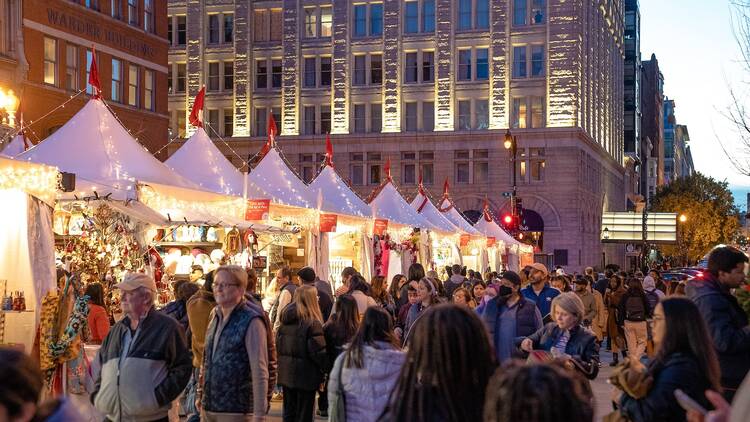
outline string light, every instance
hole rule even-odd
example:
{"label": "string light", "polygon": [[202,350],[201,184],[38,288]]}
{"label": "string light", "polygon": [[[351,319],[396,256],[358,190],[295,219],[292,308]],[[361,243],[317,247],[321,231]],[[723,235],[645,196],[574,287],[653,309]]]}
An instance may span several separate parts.
{"label": "string light", "polygon": [[49,204],[53,204],[55,200],[60,180],[60,174],[57,168],[44,165],[33,164],[9,159],[0,158],[0,190],[9,189],[19,189],[39,198]]}

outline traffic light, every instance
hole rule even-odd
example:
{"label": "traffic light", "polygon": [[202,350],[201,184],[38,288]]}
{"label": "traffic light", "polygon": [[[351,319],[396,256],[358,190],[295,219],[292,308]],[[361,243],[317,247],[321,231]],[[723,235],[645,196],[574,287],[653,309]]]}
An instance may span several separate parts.
{"label": "traffic light", "polygon": [[505,214],[502,219],[502,224],[504,229],[509,232],[509,233],[514,231],[516,226],[516,218],[511,214]]}

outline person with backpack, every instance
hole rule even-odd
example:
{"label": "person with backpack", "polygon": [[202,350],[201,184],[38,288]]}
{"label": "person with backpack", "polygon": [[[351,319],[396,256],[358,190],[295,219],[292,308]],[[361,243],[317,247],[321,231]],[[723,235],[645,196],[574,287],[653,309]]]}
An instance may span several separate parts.
{"label": "person with backpack", "polygon": [[452,298],[454,291],[458,288],[462,287],[466,288],[470,286],[465,277],[461,273],[461,265],[455,264],[451,269],[452,274],[448,280],[444,283],[444,288],[446,297]]}
{"label": "person with backpack", "polygon": [[643,288],[650,306],[651,311],[653,312],[657,304],[665,297],[665,293],[660,290],[656,288],[656,281],[651,275],[644,277],[643,282]]}
{"label": "person with backpack", "polygon": [[621,320],[624,328],[625,336],[630,359],[638,362],[645,351],[648,337],[648,327],[647,320],[651,318],[652,310],[649,304],[644,290],[640,281],[635,278],[631,278],[628,282],[628,289],[623,296],[619,304],[618,316]]}

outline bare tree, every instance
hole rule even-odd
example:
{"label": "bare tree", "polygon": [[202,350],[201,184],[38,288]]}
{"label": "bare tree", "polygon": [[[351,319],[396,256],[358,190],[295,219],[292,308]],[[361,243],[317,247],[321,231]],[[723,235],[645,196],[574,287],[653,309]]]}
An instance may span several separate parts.
{"label": "bare tree", "polygon": [[[728,119],[739,139],[739,145],[728,148],[721,138],[717,136],[719,144],[730,162],[739,173],[746,176],[750,176],[750,111],[746,106],[749,94],[747,90],[749,84],[745,83],[739,87],[729,84],[730,103],[722,114]],[[740,51],[739,62],[747,73],[750,74],[750,0],[730,0],[731,18],[731,23],[735,39]]]}

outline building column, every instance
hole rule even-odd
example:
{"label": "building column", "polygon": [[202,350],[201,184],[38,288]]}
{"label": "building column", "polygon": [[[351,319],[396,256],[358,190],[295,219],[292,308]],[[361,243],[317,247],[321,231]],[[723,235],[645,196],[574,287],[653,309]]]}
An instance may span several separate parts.
{"label": "building column", "polygon": [[507,22],[507,2],[494,1],[496,2],[491,2],[492,6],[491,13],[490,54],[491,52],[490,82],[490,114],[489,129],[500,129],[509,127],[508,110],[508,69],[509,63],[507,59],[508,55],[507,47],[508,35],[509,34]]}
{"label": "building column", "polygon": [[[452,23],[453,19],[453,0],[436,0],[436,33],[435,37],[436,43],[435,53],[436,61],[435,96],[435,131],[454,131],[453,94],[453,71],[454,67]],[[498,7],[494,4],[500,2],[493,2],[493,9]]]}
{"label": "building column", "polygon": [[581,31],[581,23],[583,6],[581,0],[571,0],[564,2],[551,2],[548,7],[549,14],[548,35],[549,39],[548,48],[548,82],[549,88],[547,127],[574,127],[578,125],[580,89],[581,61],[581,39],[583,35]]}
{"label": "building column", "polygon": [[299,28],[298,21],[299,9],[297,0],[283,0],[283,39],[282,82],[281,135],[299,135],[299,130],[298,126],[299,80],[298,76],[300,73],[298,43],[298,38]]}
{"label": "building column", "polygon": [[386,1],[384,5],[383,51],[383,99],[382,103],[383,107],[382,119],[383,125],[382,132],[401,132],[401,111],[400,94],[401,78],[399,62],[400,48],[400,1]]}
{"label": "building column", "polygon": [[234,26],[234,92],[233,133],[233,137],[246,137],[250,136],[249,102],[250,96],[250,83],[249,79],[250,71],[250,59],[251,34],[249,22],[251,10],[250,2],[244,1],[235,1]]}
{"label": "building column", "polygon": [[[187,30],[186,65],[186,100],[185,111],[189,115],[193,100],[198,93],[203,83],[203,55],[204,9],[202,0],[187,0]],[[186,117],[186,133],[187,137],[191,136],[195,131],[196,128],[189,124],[189,119]]]}
{"label": "building column", "polygon": [[333,1],[333,36],[332,40],[333,48],[332,68],[333,73],[332,90],[332,124],[331,133],[338,134],[347,134],[350,132],[349,127],[349,72],[347,70],[349,66],[349,39],[348,22],[349,2],[345,1]]}

